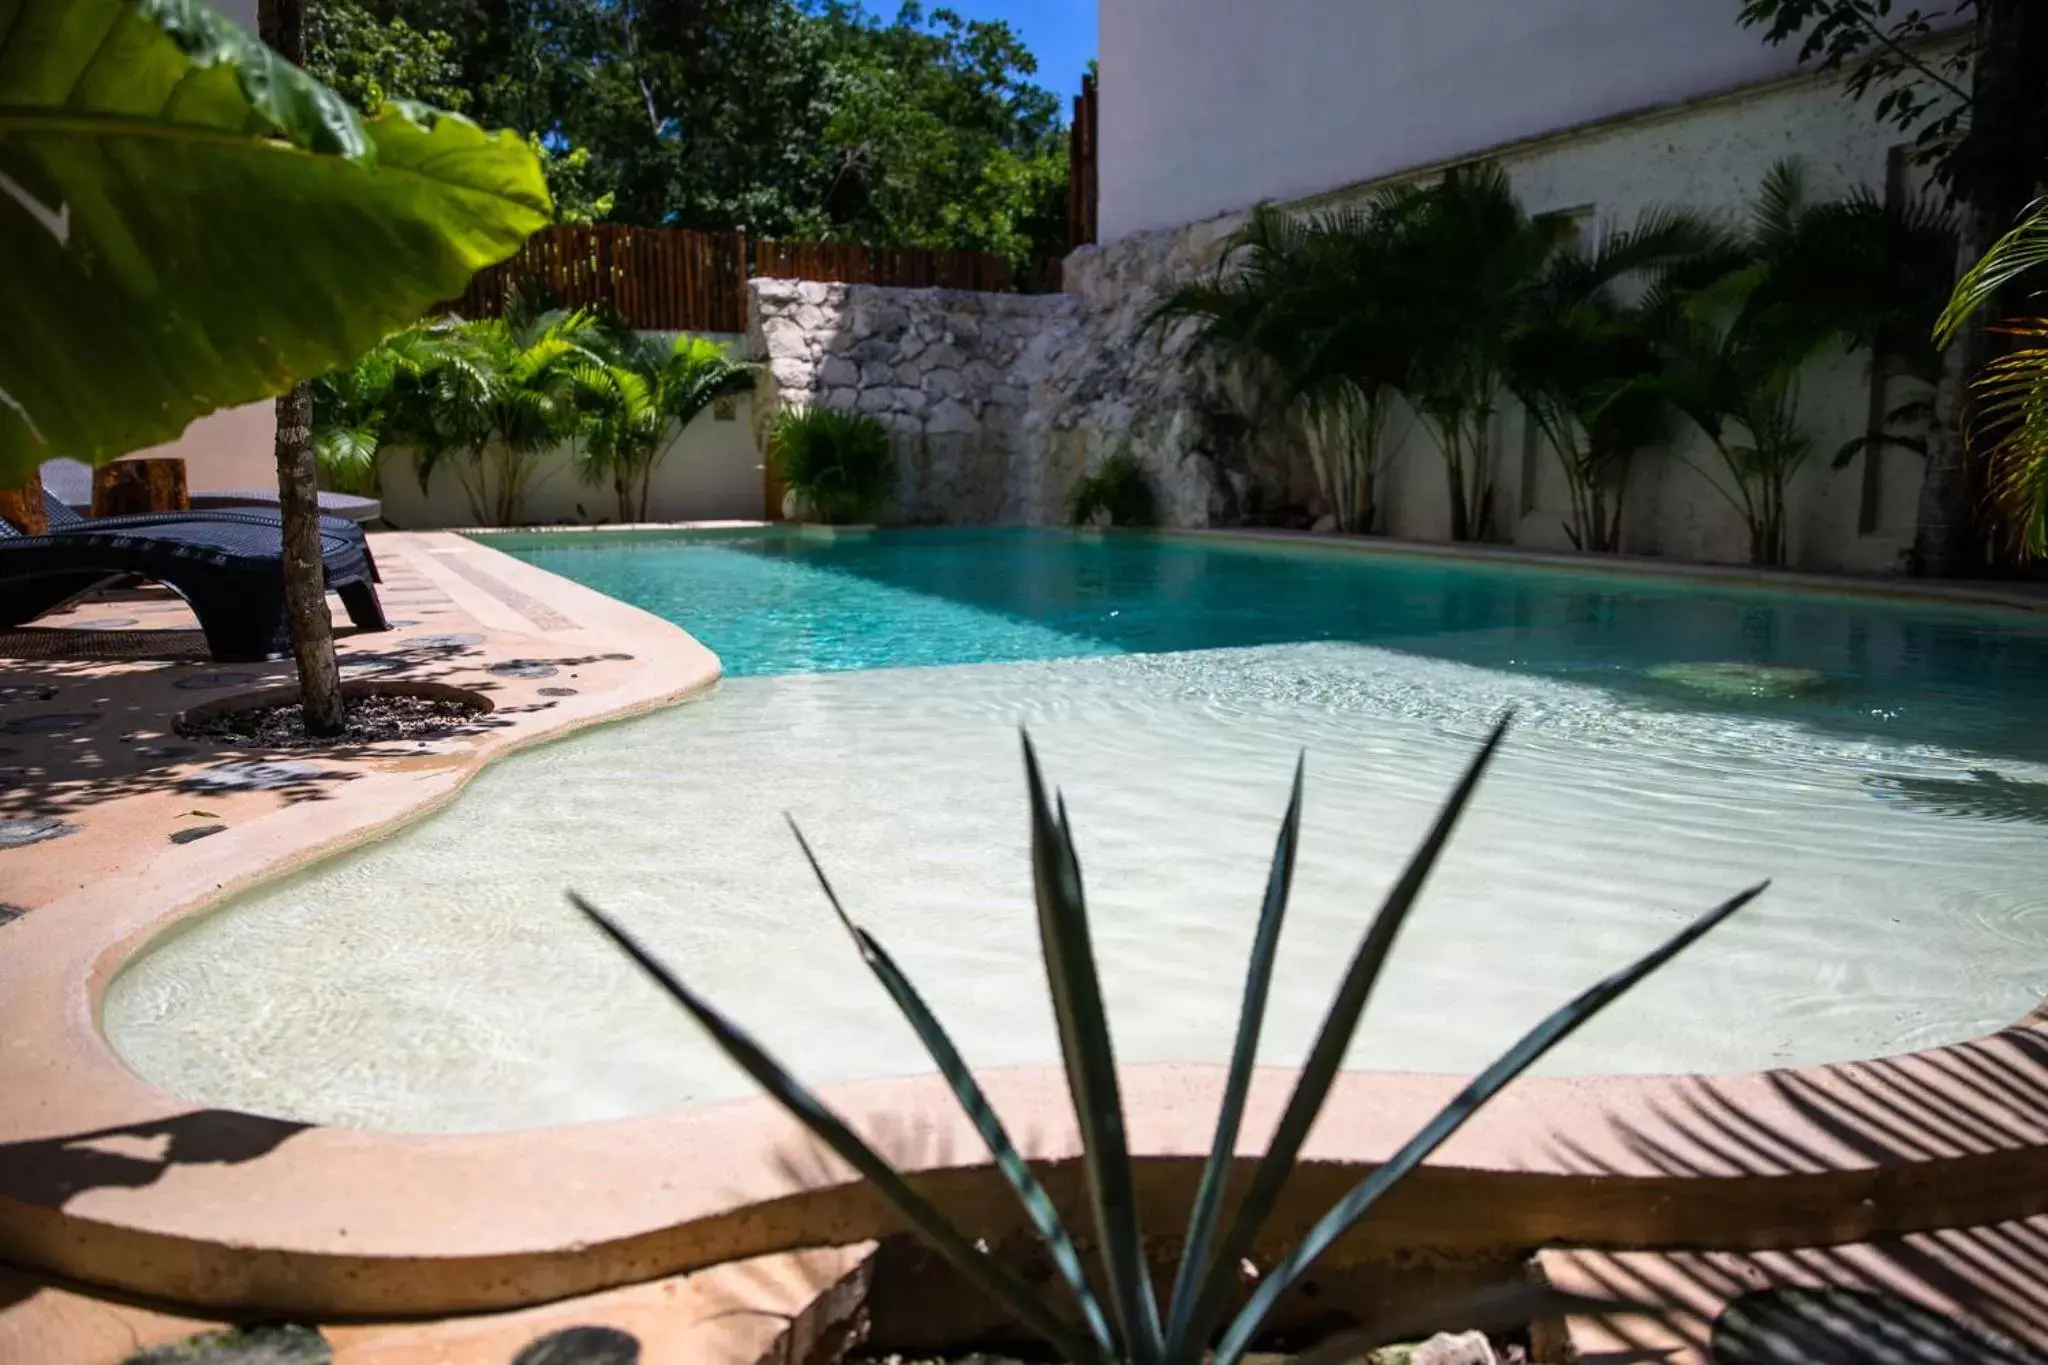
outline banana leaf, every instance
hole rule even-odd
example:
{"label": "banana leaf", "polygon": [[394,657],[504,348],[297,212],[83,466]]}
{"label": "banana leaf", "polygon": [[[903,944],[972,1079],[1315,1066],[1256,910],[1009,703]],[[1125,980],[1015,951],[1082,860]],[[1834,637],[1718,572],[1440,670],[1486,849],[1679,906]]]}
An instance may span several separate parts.
{"label": "banana leaf", "polygon": [[524,140],[413,104],[390,103],[365,120],[333,93],[196,0],[0,0],[0,260],[0,314],[11,321],[0,341],[0,487],[18,484],[41,461],[62,455],[97,464],[175,436],[205,412],[275,394],[347,363],[436,303],[457,296],[477,269],[504,259],[551,215],[540,166]]}

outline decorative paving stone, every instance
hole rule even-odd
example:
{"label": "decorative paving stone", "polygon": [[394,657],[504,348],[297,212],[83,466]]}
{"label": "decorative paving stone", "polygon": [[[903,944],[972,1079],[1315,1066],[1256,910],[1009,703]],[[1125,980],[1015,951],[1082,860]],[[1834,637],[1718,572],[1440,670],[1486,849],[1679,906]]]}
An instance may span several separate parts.
{"label": "decorative paving stone", "polygon": [[202,751],[194,744],[164,744],[138,745],[134,752],[139,756],[159,760],[174,760],[192,756]]}
{"label": "decorative paving stone", "polygon": [[324,776],[323,769],[307,764],[290,762],[263,762],[250,761],[224,763],[189,774],[179,784],[185,789],[204,791],[275,791],[305,784]]}
{"label": "decorative paving stone", "polygon": [[331,1365],[333,1349],[317,1330],[300,1324],[212,1330],[128,1356],[121,1365]]}
{"label": "decorative paving stone", "polygon": [[1938,1365],[2045,1365],[2041,1354],[1984,1333],[1908,1300],[1883,1294],[1835,1289],[1787,1288],[1752,1292],[1734,1300],[1713,1324],[1710,1353],[1717,1365]]}
{"label": "decorative paving stone", "polygon": [[52,699],[57,693],[57,688],[53,686],[33,685],[0,685],[0,704],[25,701],[44,701]]}
{"label": "decorative paving stone", "polygon": [[632,1335],[616,1328],[601,1326],[577,1326],[557,1331],[534,1341],[521,1350],[513,1359],[510,1365],[639,1365],[641,1358],[640,1344]]}
{"label": "decorative paving stone", "polygon": [[537,660],[512,660],[490,665],[486,671],[496,676],[530,680],[554,677],[559,671],[555,665]]}
{"label": "decorative paving stone", "polygon": [[208,690],[244,686],[257,681],[259,675],[242,672],[223,672],[195,675],[180,680],[173,685],[182,690]]}
{"label": "decorative paving stone", "polygon": [[418,637],[403,643],[409,648],[454,649],[471,647],[483,643],[484,637],[479,634],[440,634]]}
{"label": "decorative paving stone", "polygon": [[540,695],[552,697],[562,697],[578,695],[579,690],[571,687],[557,686],[539,688]]}
{"label": "decorative paving stone", "polygon": [[176,831],[169,836],[170,842],[176,845],[185,845],[224,831],[228,827],[222,824],[213,824],[198,826]]}
{"label": "decorative paving stone", "polygon": [[102,718],[101,713],[52,713],[36,716],[23,717],[0,724],[0,733],[19,735],[46,733],[59,733],[81,729]]}
{"label": "decorative paving stone", "polygon": [[629,653],[608,653],[596,657],[603,661],[632,661],[637,657]]}
{"label": "decorative paving stone", "polygon": [[20,848],[78,833],[80,828],[55,817],[48,816],[0,820],[0,849]]}

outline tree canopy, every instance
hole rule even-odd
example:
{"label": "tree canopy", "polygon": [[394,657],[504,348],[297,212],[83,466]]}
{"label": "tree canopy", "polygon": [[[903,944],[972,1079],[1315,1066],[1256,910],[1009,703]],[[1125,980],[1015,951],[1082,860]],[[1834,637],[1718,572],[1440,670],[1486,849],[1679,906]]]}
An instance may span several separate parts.
{"label": "tree canopy", "polygon": [[539,139],[564,216],[873,244],[992,250],[1020,258],[1065,252],[1066,167],[1061,100],[1038,84],[1035,59],[1010,27],[908,2],[887,21],[846,0],[309,0],[309,65],[353,99],[422,98]]}

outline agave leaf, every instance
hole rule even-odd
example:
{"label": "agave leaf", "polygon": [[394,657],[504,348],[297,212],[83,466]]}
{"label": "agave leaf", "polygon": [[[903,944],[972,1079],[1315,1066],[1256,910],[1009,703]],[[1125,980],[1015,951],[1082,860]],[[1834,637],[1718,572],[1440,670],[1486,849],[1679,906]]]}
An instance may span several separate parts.
{"label": "agave leaf", "polygon": [[1622,1301],[1570,1294],[1539,1284],[1509,1283],[1461,1295],[1424,1310],[1389,1317],[1368,1327],[1337,1334],[1291,1360],[1290,1365],[1353,1365],[1381,1346],[1419,1340],[1441,1332],[1505,1330],[1542,1318],[1571,1314],[1597,1316],[1643,1311],[1643,1306]]}
{"label": "agave leaf", "polygon": [[1344,1057],[1379,974],[1408,915],[1478,783],[1511,724],[1511,715],[1503,717],[1480,749],[1380,909],[1354,957],[1270,1143],[1214,1263],[1210,1266],[1195,1308],[1183,1322],[1183,1332],[1168,1345],[1174,1355],[1206,1340],[1222,1317],[1234,1287],[1235,1268],[1247,1256],[1289,1176]]}
{"label": "agave leaf", "polygon": [[0,302],[0,313],[18,323],[0,338],[0,487],[15,484],[42,460],[67,455],[96,464],[176,436],[198,415],[276,393],[349,362],[437,301],[458,295],[476,269],[509,256],[551,213],[539,162],[522,139],[415,105],[392,103],[365,120],[327,89],[196,0],[0,0]]}
{"label": "agave leaf", "polygon": [[569,900],[707,1029],[718,1046],[791,1114],[874,1187],[929,1245],[968,1280],[1073,1361],[1096,1361],[1095,1345],[1053,1316],[1018,1275],[979,1250],[838,1116],[744,1032],[678,979],[620,926],[577,894],[570,893]]}
{"label": "agave leaf", "polygon": [[866,963],[897,1004],[935,1062],[1051,1252],[1052,1258],[1073,1292],[1103,1357],[1113,1357],[1116,1349],[1107,1320],[1089,1282],[1079,1254],[1049,1196],[1021,1156],[957,1048],[911,982],[876,939],[853,922],[844,909],[815,854],[792,817],[789,824],[828,901]]}
{"label": "agave leaf", "polygon": [[1173,1291],[1168,1341],[1179,1341],[1194,1307],[1220,1221],[1221,1204],[1232,1163],[1262,1026],[1279,936],[1288,901],[1297,856],[1305,774],[1305,756],[1297,763],[1290,801],[1278,835],[1262,909],[1249,960],[1235,1043],[1212,1146],[1192,1207],[1184,1248]]}
{"label": "agave leaf", "polygon": [[1080,869],[1064,816],[1064,801],[1057,817],[1047,797],[1034,749],[1025,734],[1023,744],[1032,819],[1031,851],[1041,940],[1068,1083],[1084,1146],[1084,1166],[1120,1338],[1133,1365],[1153,1365],[1163,1357],[1162,1333],[1145,1258],[1112,1044],[1090,941]]}
{"label": "agave leaf", "polygon": [[1330,1245],[1362,1217],[1379,1197],[1401,1180],[1468,1121],[1494,1095],[1616,999],[1761,894],[1769,883],[1761,883],[1725,901],[1628,967],[1608,976],[1551,1014],[1473,1080],[1405,1145],[1336,1204],[1261,1282],[1217,1345],[1213,1365],[1235,1365],[1275,1302]]}

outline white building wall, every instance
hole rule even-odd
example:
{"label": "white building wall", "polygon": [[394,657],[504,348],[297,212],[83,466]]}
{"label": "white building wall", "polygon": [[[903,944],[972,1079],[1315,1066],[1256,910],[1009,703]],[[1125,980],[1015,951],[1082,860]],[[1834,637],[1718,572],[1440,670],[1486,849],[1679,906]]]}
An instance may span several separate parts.
{"label": "white building wall", "polygon": [[[1770,166],[1789,155],[1802,159],[1815,198],[1837,197],[1861,185],[1882,189],[1892,142],[1869,115],[1826,82],[1801,80],[1781,83],[1543,143],[1499,158],[1527,208],[1536,213],[1589,210],[1599,232],[1626,225],[1651,206],[1682,206],[1739,219]],[[1839,356],[1811,367],[1804,385],[1802,414],[1815,439],[1814,455],[1792,489],[1789,532],[1792,563],[1810,570],[1894,571],[1911,539],[1922,460],[1905,451],[1879,455],[1875,525],[1868,533],[1859,527],[1865,468],[1862,461],[1839,473],[1829,468],[1834,452],[1865,429],[1871,404],[1867,356]],[[1697,470],[1720,471],[1711,447],[1681,418],[1672,450],[1649,452],[1636,463],[1624,533],[1625,551],[1694,560],[1743,562],[1748,554],[1745,524]],[[1517,545],[1569,549],[1562,527],[1569,503],[1555,457],[1540,444],[1527,464],[1536,477],[1526,488],[1523,419],[1510,401],[1498,424],[1497,467],[1501,531]],[[1437,448],[1410,413],[1399,411],[1391,429],[1402,438],[1383,489],[1392,535],[1439,541],[1448,535],[1446,482]]]}
{"label": "white building wall", "polygon": [[1175,227],[1267,199],[1289,199],[1388,175],[1537,135],[1788,74],[1794,69],[1795,49],[1765,47],[1756,31],[1740,28],[1736,0],[1102,0],[1099,32],[1101,76],[1100,229],[1104,242],[1138,231]]}
{"label": "white building wall", "polygon": [[[763,461],[755,436],[750,397],[737,398],[730,419],[722,420],[713,412],[702,413],[688,428],[674,435],[657,469],[651,488],[647,517],[652,521],[765,520]],[[474,526],[477,521],[452,466],[438,469],[425,492],[418,485],[409,451],[388,451],[379,463],[384,518],[398,528],[413,530]],[[525,523],[539,525],[619,522],[616,497],[610,484],[592,485],[578,478],[571,449],[565,448],[541,456],[526,501]]]}

